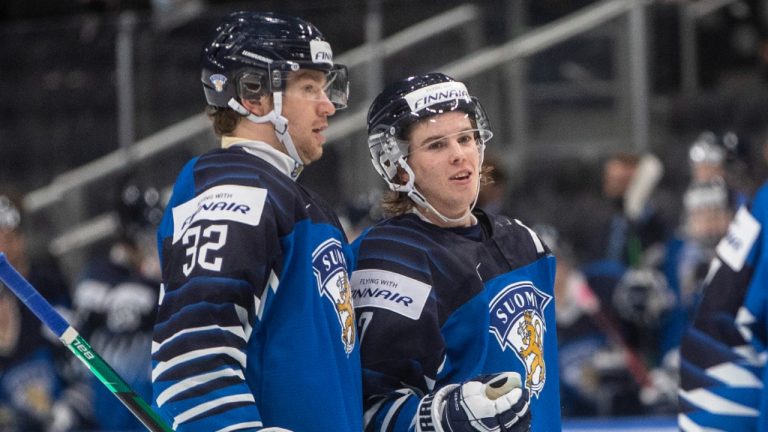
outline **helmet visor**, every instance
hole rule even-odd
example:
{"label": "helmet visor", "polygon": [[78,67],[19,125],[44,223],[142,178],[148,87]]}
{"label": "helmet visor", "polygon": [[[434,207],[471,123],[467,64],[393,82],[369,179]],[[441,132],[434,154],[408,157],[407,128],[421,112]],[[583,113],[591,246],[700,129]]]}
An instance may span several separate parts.
{"label": "helmet visor", "polygon": [[466,150],[475,149],[481,149],[484,144],[492,135],[490,131],[484,129],[472,128],[455,132],[444,136],[436,137],[425,142],[416,144],[410,146],[409,151],[405,156],[406,159],[414,153],[428,152],[436,155],[442,152],[451,151],[454,141],[461,148]]}
{"label": "helmet visor", "polygon": [[348,103],[349,85],[347,68],[343,65],[334,65],[327,69],[317,69],[317,64],[305,64],[294,62],[276,62],[270,65],[269,80],[269,90],[273,92],[280,91],[292,95],[315,101],[329,100],[337,110],[346,108]]}

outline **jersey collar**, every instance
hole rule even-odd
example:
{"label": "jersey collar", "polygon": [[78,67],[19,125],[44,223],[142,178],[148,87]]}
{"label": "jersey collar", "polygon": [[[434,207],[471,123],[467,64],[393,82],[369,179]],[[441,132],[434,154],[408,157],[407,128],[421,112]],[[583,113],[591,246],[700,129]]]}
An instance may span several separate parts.
{"label": "jersey collar", "polygon": [[225,136],[221,140],[221,146],[225,149],[232,147],[241,147],[244,151],[264,160],[295,181],[302,170],[296,170],[296,162],[289,156],[264,142],[251,140],[239,137]]}

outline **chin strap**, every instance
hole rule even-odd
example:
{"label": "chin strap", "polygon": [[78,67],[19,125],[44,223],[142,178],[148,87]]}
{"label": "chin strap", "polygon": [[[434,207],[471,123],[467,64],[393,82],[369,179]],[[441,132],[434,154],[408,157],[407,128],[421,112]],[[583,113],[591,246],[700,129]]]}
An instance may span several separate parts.
{"label": "chin strap", "polygon": [[264,116],[257,116],[246,109],[243,105],[233,98],[229,100],[228,106],[250,121],[259,124],[261,124],[269,122],[273,124],[275,133],[278,139],[285,147],[289,155],[294,161],[294,168],[290,174],[290,177],[295,180],[303,170],[304,164],[296,148],[288,131],[288,119],[281,115],[282,107],[282,92],[274,92],[273,97],[274,109]]}
{"label": "chin strap", "polygon": [[[397,164],[404,169],[408,175],[408,182],[404,185],[400,185],[390,182],[391,189],[400,192],[406,192],[408,197],[418,206],[433,214],[445,223],[457,224],[462,222],[469,215],[473,220],[477,220],[471,213],[477,203],[480,190],[480,181],[478,181],[474,200],[469,207],[466,212],[457,218],[450,218],[444,215],[433,207],[424,196],[421,192],[417,190],[415,183],[415,176],[412,169],[406,161],[404,157],[400,157]],[[484,158],[484,154],[485,144],[482,144],[479,150],[480,154],[478,168],[478,176],[480,172]],[[420,216],[425,217],[423,213],[417,207],[416,211]]]}
{"label": "chin strap", "polygon": [[[469,214],[470,215],[475,206],[479,192],[479,181],[475,198],[472,204],[464,214],[457,218],[451,218],[444,215],[432,206],[426,198],[415,186],[415,176],[412,169],[402,156],[399,161],[399,166],[403,168],[408,175],[408,181],[405,185],[401,185],[390,183],[394,191],[401,192],[405,192],[407,195],[416,205],[433,214],[445,223],[457,224],[463,222],[465,217]],[[415,210],[420,216],[424,217],[424,215],[417,207]]]}

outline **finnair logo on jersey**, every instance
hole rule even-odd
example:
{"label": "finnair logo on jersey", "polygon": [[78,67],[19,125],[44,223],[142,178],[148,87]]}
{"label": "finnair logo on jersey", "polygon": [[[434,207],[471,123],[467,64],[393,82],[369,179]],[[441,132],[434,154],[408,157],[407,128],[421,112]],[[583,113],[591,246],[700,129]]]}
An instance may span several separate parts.
{"label": "finnair logo on jersey", "polygon": [[750,252],[761,231],[761,225],[743,205],[737,212],[730,224],[726,234],[716,247],[716,251],[718,255],[729,267],[735,271],[740,271],[743,267]]}
{"label": "finnair logo on jersey", "polygon": [[408,94],[404,97],[412,112],[417,112],[425,108],[435,104],[447,101],[462,99],[470,100],[470,96],[464,84],[457,82],[449,82],[431,85],[414,91]]}
{"label": "finnair logo on jersey", "polygon": [[490,306],[490,330],[496,337],[503,351],[508,347],[513,350],[525,368],[526,372],[525,385],[533,395],[538,396],[544,386],[546,379],[546,369],[544,353],[544,341],[546,330],[544,318],[544,312],[547,306],[552,301],[552,296],[540,291],[529,280],[509,285],[502,289],[492,300]]}
{"label": "finnair logo on jersey", "polygon": [[333,63],[333,57],[331,47],[329,43],[324,41],[316,40],[311,40],[310,43],[310,50],[313,63],[324,63],[332,65]]}
{"label": "finnair logo on jersey", "polygon": [[316,279],[320,295],[330,300],[334,308],[341,330],[340,339],[347,354],[351,353],[354,348],[355,338],[354,313],[346,261],[340,241],[332,237],[319,245],[312,253],[313,272]]}
{"label": "finnair logo on jersey", "polygon": [[427,299],[431,290],[431,286],[419,281],[400,274],[382,270],[359,270],[352,273],[352,297],[357,307],[375,307],[389,310],[416,321],[420,317]]}
{"label": "finnair logo on jersey", "polygon": [[203,192],[194,198],[180,205],[173,208],[174,233],[173,243],[177,242],[191,225],[201,220],[218,221],[232,221],[254,226],[259,224],[267,195],[267,190],[262,188],[234,185],[223,185],[214,187]]}

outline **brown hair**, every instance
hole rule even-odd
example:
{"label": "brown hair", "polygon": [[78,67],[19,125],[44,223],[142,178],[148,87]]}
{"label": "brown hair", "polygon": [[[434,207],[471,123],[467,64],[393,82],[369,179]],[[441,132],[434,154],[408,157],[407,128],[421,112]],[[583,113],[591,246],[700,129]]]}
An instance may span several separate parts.
{"label": "brown hair", "polygon": [[[244,117],[232,109],[228,108],[213,106],[210,105],[206,107],[206,113],[208,117],[212,122],[212,126],[215,134],[219,137],[232,134],[240,122]],[[264,93],[263,96],[267,97],[271,97],[271,94]],[[256,100],[263,95],[256,95],[254,100]],[[249,98],[250,101],[253,98]]]}
{"label": "brown hair", "polygon": [[215,133],[218,137],[231,134],[235,129],[243,117],[232,109],[213,106],[208,106],[206,109],[206,113],[208,117],[212,122],[212,126]]}
{"label": "brown hair", "polygon": [[[381,206],[386,216],[395,216],[406,213],[413,209],[416,205],[407,195],[407,193],[403,192],[387,191],[382,198]],[[493,182],[493,178],[491,174],[493,171],[493,167],[489,165],[483,165],[480,171],[480,186],[484,186]]]}

